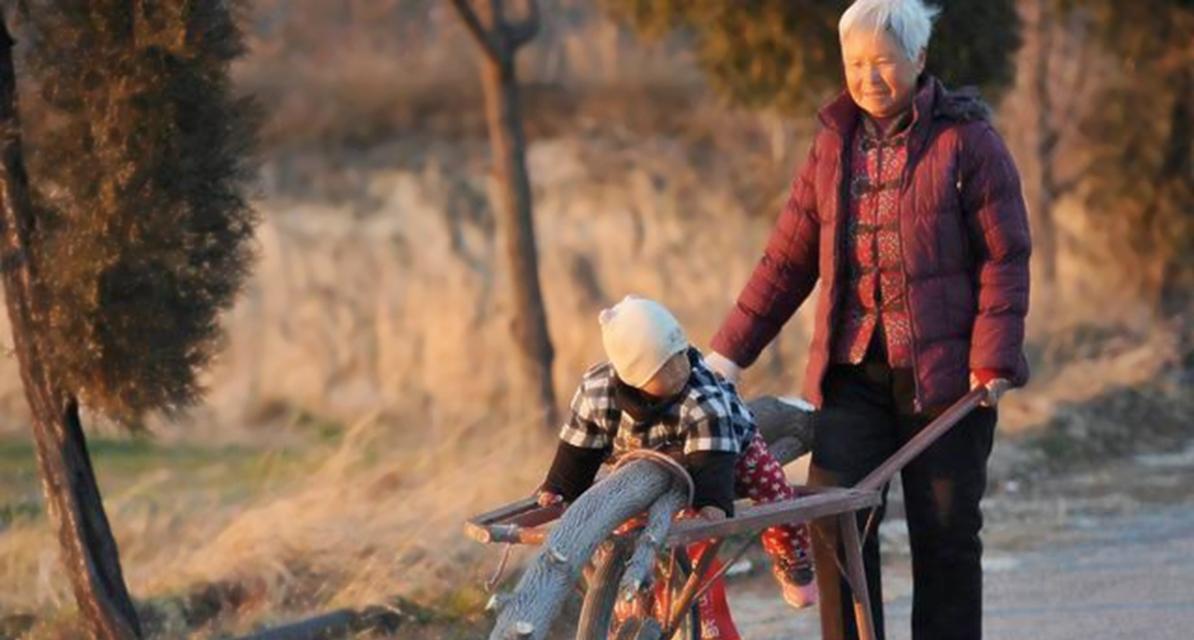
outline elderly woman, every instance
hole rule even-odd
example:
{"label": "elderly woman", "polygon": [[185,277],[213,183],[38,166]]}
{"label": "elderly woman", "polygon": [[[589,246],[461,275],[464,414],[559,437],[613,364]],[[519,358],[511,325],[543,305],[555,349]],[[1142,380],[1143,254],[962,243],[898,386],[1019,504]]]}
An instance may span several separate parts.
{"label": "elderly woman", "polygon": [[[1001,378],[1016,387],[1028,381],[1027,364],[1022,352],[1029,285],[1029,232],[1017,169],[983,105],[973,94],[950,92],[923,70],[934,11],[918,0],[858,0],[842,15],[839,26],[847,89],[818,113],[821,126],[757,267],[712,342],[711,364],[732,381],[756,358],[819,283],[815,325],[805,379],[805,395],[817,408],[810,480],[816,484],[853,485],[968,390]],[[995,383],[987,405],[975,411],[901,472],[914,576],[912,627],[916,640],[981,637],[981,502],[996,421]],[[824,638],[855,636],[853,616],[843,615],[849,592],[833,570],[819,571]],[[878,636],[883,637],[878,541],[873,524],[863,548]],[[817,564],[824,569],[834,567],[831,546],[818,544]],[[826,541],[836,534],[823,524],[814,531]]]}

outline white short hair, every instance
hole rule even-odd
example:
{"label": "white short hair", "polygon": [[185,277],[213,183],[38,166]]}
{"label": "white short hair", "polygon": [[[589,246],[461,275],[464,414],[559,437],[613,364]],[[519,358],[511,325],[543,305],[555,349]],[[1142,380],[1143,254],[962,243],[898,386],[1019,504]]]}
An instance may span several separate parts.
{"label": "white short hair", "polygon": [[848,33],[857,28],[866,28],[875,31],[885,30],[891,34],[910,60],[915,60],[927,47],[931,32],[933,20],[939,12],[938,8],[926,6],[922,0],[856,0],[842,15],[839,22],[839,35],[844,40]]}

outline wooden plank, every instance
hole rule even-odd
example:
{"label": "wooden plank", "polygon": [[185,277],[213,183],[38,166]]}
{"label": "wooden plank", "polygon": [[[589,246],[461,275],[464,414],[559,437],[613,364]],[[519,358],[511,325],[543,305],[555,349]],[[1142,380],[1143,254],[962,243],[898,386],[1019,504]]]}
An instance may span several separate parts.
{"label": "wooden plank", "polygon": [[845,552],[847,565],[847,577],[853,597],[856,626],[860,640],[874,640],[875,634],[869,590],[861,552],[862,543],[860,538],[856,516],[852,513],[839,515],[839,527]]}
{"label": "wooden plank", "polygon": [[562,506],[554,506],[539,508],[504,519],[503,524],[511,524],[526,528],[536,527],[557,520],[562,514],[564,510]]}
{"label": "wooden plank", "polygon": [[707,521],[699,519],[688,519],[675,523],[667,539],[667,545],[687,544],[710,538],[720,538],[738,533],[758,531],[767,527],[783,523],[804,522],[824,516],[858,511],[880,504],[879,492],[853,489],[836,489],[773,503],[748,507],[742,510],[734,517],[719,521]]}
{"label": "wooden plank", "polygon": [[536,497],[530,497],[506,504],[487,512],[474,516],[467,521],[482,525],[501,522],[510,517],[518,515],[539,508]]}
{"label": "wooden plank", "polygon": [[352,633],[352,624],[358,620],[358,613],[349,609],[342,609],[314,617],[310,619],[265,630],[240,638],[240,640],[319,640],[325,638],[340,636],[346,636]]}
{"label": "wooden plank", "polygon": [[496,544],[505,543],[531,545],[538,545],[543,543],[548,533],[548,527],[521,527],[517,525],[503,524],[479,525],[471,522],[465,524],[465,532],[467,536],[478,542],[485,544]]}
{"label": "wooden plank", "polygon": [[482,526],[494,524],[512,524],[524,527],[535,527],[558,519],[565,509],[558,505],[546,507],[540,507],[535,498],[531,497],[508,504],[491,511],[470,518],[467,522]]}

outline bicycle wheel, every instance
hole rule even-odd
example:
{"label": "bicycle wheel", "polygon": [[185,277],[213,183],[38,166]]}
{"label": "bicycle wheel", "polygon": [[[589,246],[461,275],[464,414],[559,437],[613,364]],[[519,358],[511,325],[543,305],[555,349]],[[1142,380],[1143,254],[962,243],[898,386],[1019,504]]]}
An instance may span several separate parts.
{"label": "bicycle wheel", "polygon": [[588,582],[578,623],[576,640],[606,640],[610,635],[612,615],[625,565],[633,550],[631,541],[623,537],[617,537],[603,544],[595,556],[594,569]]}
{"label": "bicycle wheel", "polygon": [[[653,617],[632,618],[619,622],[614,620],[613,613],[625,564],[633,551],[633,544],[627,539],[615,539],[600,551],[594,561],[594,568],[587,586],[578,623],[577,640],[653,640],[662,638],[668,612],[659,611],[660,602],[652,602]],[[676,551],[676,576],[669,588],[672,592],[669,596],[669,601],[674,602],[691,570],[691,563],[685,550],[681,548]],[[700,617],[698,605],[694,602],[689,608],[681,627],[680,638],[700,640]],[[657,567],[657,576],[663,576],[667,559],[661,558]]]}

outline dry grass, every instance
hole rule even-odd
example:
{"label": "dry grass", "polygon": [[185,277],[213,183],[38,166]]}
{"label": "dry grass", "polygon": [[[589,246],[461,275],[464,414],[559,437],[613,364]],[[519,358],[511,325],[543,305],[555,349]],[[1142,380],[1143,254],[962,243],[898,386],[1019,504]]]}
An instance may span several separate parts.
{"label": "dry grass", "polygon": [[[340,607],[375,604],[396,596],[406,596],[473,614],[483,602],[478,588],[486,551],[464,540],[459,525],[467,515],[527,492],[546,463],[547,436],[510,432],[483,420],[426,433],[396,429],[371,414],[349,426],[336,447],[314,449],[274,471],[272,482],[236,474],[272,474],[268,468],[229,467],[216,457],[193,470],[135,469],[116,479],[105,455],[97,456],[102,479],[108,479],[107,511],[114,523],[129,586],[138,598],[161,598],[201,591],[212,585],[236,593],[234,608],[189,630],[177,619],[163,631],[165,638],[181,632],[245,631],[253,625]],[[70,591],[57,563],[54,540],[44,518],[20,518],[0,536],[0,582],[28,588],[0,590],[0,612],[70,610]],[[241,496],[221,489],[224,484],[238,484],[251,492]],[[49,634],[61,621],[45,620],[39,632]],[[511,466],[512,459],[533,462]]]}

